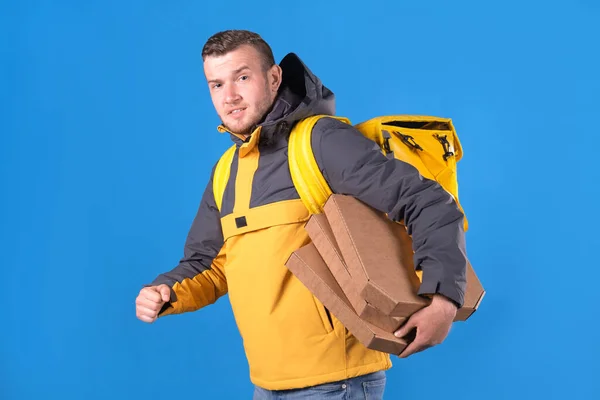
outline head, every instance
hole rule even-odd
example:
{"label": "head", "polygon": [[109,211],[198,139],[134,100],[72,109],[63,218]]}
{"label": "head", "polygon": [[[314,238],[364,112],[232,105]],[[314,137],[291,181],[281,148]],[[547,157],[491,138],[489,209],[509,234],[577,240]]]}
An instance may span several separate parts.
{"label": "head", "polygon": [[250,134],[253,127],[261,121],[271,108],[276,98],[282,79],[282,70],[275,62],[271,48],[258,34],[242,30],[231,30],[218,33],[209,38],[203,49],[204,72],[208,83],[210,95],[214,106],[224,126],[234,133],[245,135]]}

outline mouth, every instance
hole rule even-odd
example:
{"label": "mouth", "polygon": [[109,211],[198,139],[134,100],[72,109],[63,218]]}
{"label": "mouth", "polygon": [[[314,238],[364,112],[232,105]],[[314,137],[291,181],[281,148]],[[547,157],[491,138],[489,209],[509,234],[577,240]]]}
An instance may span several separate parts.
{"label": "mouth", "polygon": [[239,108],[232,110],[227,113],[229,115],[236,115],[240,113],[246,109],[245,107],[243,108]]}

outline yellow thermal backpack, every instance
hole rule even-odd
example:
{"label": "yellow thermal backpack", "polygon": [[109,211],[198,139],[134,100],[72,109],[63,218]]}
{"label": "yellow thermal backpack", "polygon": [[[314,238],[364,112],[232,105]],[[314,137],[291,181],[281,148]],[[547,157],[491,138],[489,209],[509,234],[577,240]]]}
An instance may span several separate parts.
{"label": "yellow thermal backpack", "polygon": [[[451,119],[429,116],[396,115],[376,117],[355,126],[364,136],[378,144],[383,154],[390,158],[394,157],[415,167],[423,177],[437,181],[446,191],[452,195],[461,211],[464,212],[458,198],[457,163],[463,155],[459,140]],[[351,124],[347,118],[324,115],[315,115],[302,120],[295,125],[290,134],[288,153],[290,173],[294,184],[303,202],[311,214],[321,213],[325,203],[332,192],[317,164],[311,146],[312,129],[320,118],[335,118],[347,124]],[[226,151],[217,164],[213,180],[213,190],[217,206],[221,208],[223,194],[229,177],[230,167],[235,151],[235,145]],[[469,227],[465,216],[464,222],[465,232]]]}

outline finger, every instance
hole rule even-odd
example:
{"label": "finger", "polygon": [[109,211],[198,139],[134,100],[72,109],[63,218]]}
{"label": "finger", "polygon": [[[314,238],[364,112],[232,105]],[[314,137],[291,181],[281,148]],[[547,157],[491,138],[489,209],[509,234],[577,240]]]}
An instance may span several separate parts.
{"label": "finger", "polygon": [[166,285],[160,285],[159,287],[159,291],[162,297],[162,299],[164,302],[168,302],[170,299],[170,288]]}
{"label": "finger", "polygon": [[435,345],[431,345],[427,344],[419,347],[413,354],[415,354],[421,352],[430,348],[434,346]]}
{"label": "finger", "polygon": [[400,353],[399,358],[406,358],[413,354],[418,353],[416,352],[422,351],[423,347],[422,343],[417,339],[410,344],[410,345],[406,347],[402,353]]}
{"label": "finger", "polygon": [[412,316],[408,319],[404,325],[400,327],[400,329],[395,332],[395,336],[401,338],[407,335],[412,329],[417,327],[417,323],[418,323],[417,319]]}
{"label": "finger", "polygon": [[138,306],[137,308],[136,306],[136,311],[137,315],[150,317],[154,318],[157,317],[158,313],[156,310],[153,310],[142,306]]}
{"label": "finger", "polygon": [[157,290],[156,287],[148,287],[143,289],[141,293],[143,297],[154,302],[158,303],[162,302],[162,298],[160,294]]}
{"label": "finger", "polygon": [[141,306],[149,309],[155,311],[159,311],[162,306],[162,301],[161,303],[157,303],[153,301],[141,297],[136,300],[136,306]]}
{"label": "finger", "polygon": [[157,318],[153,318],[143,315],[138,315],[138,319],[142,321],[147,323],[151,323],[155,321],[156,319]]}

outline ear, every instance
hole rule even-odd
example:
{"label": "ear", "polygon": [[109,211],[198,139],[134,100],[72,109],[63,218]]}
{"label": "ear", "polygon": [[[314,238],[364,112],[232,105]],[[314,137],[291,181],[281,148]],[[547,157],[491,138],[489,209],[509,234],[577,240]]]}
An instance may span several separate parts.
{"label": "ear", "polygon": [[272,92],[277,93],[281,84],[282,80],[282,70],[280,66],[276,64],[275,64],[269,69],[268,73],[269,85]]}

